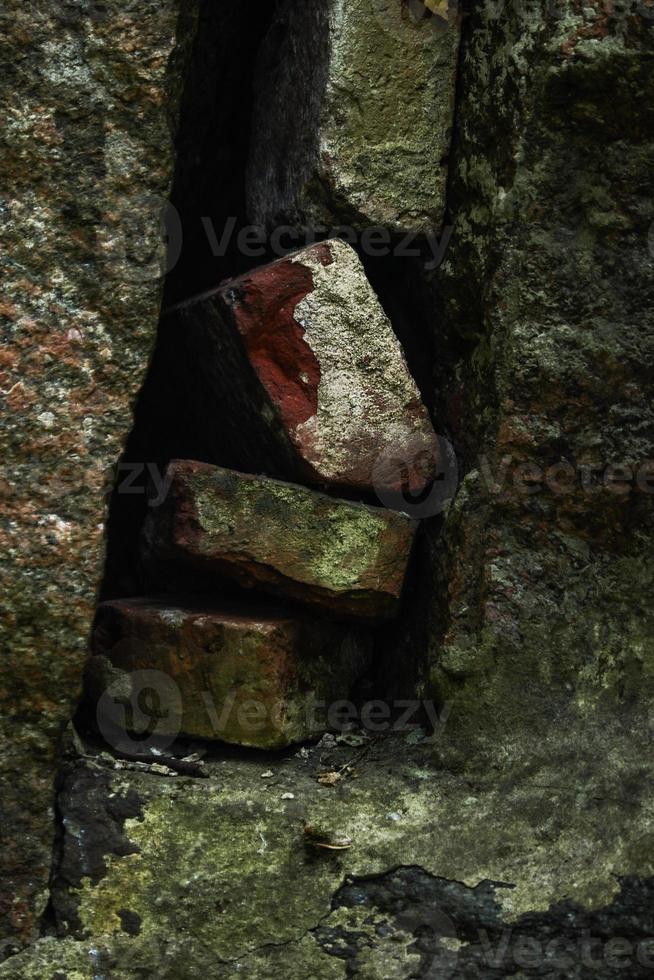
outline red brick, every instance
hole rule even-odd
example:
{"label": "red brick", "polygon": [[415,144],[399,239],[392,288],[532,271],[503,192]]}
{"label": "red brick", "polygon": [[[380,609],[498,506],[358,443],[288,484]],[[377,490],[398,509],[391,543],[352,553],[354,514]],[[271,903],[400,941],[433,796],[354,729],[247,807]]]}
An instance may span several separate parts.
{"label": "red brick", "polygon": [[[176,319],[170,335],[186,345],[194,377],[185,385],[197,394],[195,416],[198,429],[208,432],[208,458],[225,461],[234,468],[255,472],[264,469],[271,475],[298,482],[368,491],[421,491],[434,477],[437,459],[437,441],[429,416],[405,361],[404,353],[353,249],[339,240],[318,244],[223,284],[220,288],[179,306],[171,315]],[[210,426],[220,427],[214,436]]]}
{"label": "red brick", "polygon": [[137,707],[139,671],[156,672],[147,674],[156,737],[171,737],[180,734],[263,748],[278,748],[318,735],[325,729],[327,705],[347,698],[353,683],[369,664],[369,641],[365,633],[334,622],[307,618],[285,610],[207,607],[185,600],[143,598],[105,602],[98,608],[93,635],[93,654],[87,670],[87,693],[97,703],[99,727],[107,737],[113,719],[129,718],[120,702]]}
{"label": "red brick", "polygon": [[262,477],[255,477],[192,461],[173,461],[165,475],[169,488],[163,503],[151,511],[146,529],[145,559],[150,567],[163,566],[162,584],[168,577],[168,569],[177,566],[202,574],[230,579],[246,587],[252,587],[348,615],[380,620],[396,614],[417,523],[396,512],[337,499],[310,489]]}

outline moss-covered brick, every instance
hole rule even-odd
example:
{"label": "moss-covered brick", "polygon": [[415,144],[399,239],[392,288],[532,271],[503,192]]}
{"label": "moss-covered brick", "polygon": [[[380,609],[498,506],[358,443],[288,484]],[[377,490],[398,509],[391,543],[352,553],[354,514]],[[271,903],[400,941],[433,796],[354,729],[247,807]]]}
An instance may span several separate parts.
{"label": "moss-covered brick", "polygon": [[145,555],[154,576],[164,582],[169,567],[187,568],[207,578],[220,577],[340,613],[370,619],[384,619],[396,615],[417,524],[403,514],[338,499],[306,488],[191,461],[172,461],[165,476],[169,488],[163,503],[151,509],[145,533]]}
{"label": "moss-covered brick", "polygon": [[[324,732],[330,704],[348,697],[352,685],[367,667],[370,645],[366,631],[278,609],[253,609],[250,604],[218,607],[184,601],[178,602],[143,598],[102,603],[98,610],[93,636],[93,654],[87,670],[89,696],[99,705],[105,692],[130,698],[134,693],[131,679],[136,671],[158,671],[168,679],[156,688],[157,704],[153,706],[157,736],[184,735],[273,750]],[[107,725],[120,721],[107,715]]]}

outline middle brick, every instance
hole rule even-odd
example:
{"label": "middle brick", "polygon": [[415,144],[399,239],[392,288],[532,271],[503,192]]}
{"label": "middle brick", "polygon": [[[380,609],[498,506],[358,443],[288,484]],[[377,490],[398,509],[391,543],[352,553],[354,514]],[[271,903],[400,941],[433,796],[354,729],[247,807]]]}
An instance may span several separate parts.
{"label": "middle brick", "polygon": [[253,587],[347,615],[374,620],[390,618],[396,614],[417,524],[404,514],[341,500],[305,488],[263,477],[256,477],[193,461],[173,461],[168,467],[166,484],[169,488],[162,503],[151,510],[144,532],[146,564],[152,569],[186,568],[210,579],[230,579],[245,587]]}

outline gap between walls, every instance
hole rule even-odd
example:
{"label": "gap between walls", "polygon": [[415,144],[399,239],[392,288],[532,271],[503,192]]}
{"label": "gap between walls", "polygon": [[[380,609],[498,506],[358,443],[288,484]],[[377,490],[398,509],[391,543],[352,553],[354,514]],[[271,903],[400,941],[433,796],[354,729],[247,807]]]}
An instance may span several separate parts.
{"label": "gap between walls", "polygon": [[[162,309],[218,284],[222,280],[243,272],[253,265],[236,248],[237,231],[246,225],[245,174],[249,150],[257,52],[273,18],[274,3],[257,5],[255,17],[251,6],[239,0],[202,0],[196,37],[184,87],[176,147],[176,167],[170,201],[181,221],[182,243],[179,259],[166,277]],[[208,460],[202,438],[184,412],[185,391],[179,387],[178,361],[184,358],[184,339],[173,334],[165,317],[161,318],[153,356],[135,406],[134,421],[121,462],[125,464],[152,464],[161,474],[170,458],[187,458],[229,464],[229,458]],[[106,562],[99,600],[140,593],[137,550],[139,534],[146,512],[147,469],[145,465],[126,493],[113,492],[108,519]],[[224,256],[214,256],[201,218],[209,217],[217,229],[234,219],[236,231]]]}
{"label": "gap between walls", "polygon": [[[185,86],[177,147],[177,162],[171,202],[179,214],[184,233],[181,256],[166,278],[163,309],[275,258],[271,253],[254,259],[242,254],[237,247],[237,231],[248,224],[245,189],[258,50],[274,18],[275,4],[264,5],[253,18],[250,8],[236,0],[218,5],[204,0],[200,13],[199,28]],[[229,447],[209,455],[203,433],[195,430],[185,411],[185,388],[180,386],[179,358],[184,358],[184,338],[172,335],[171,322],[162,317],[156,346],[135,410],[135,420],[121,463],[153,465],[162,474],[169,459],[188,458],[231,467]],[[403,347],[407,361],[439,434],[450,437],[439,423],[438,400],[434,385],[437,363],[452,359],[437,339],[439,331],[437,274],[424,270],[432,254],[424,247],[424,257],[372,257],[359,253],[367,275],[384,308]],[[374,672],[362,684],[362,697],[414,697],[426,668],[433,573],[432,550],[443,520],[440,515],[423,522],[409,568],[401,613],[396,623],[379,628]],[[113,493],[107,529],[107,555],[100,600],[143,594],[138,560],[139,535],[147,510],[148,473],[145,465],[126,493]],[[219,235],[229,220],[237,221],[224,255],[214,255],[203,218],[209,218]],[[208,419],[206,424],[220,427],[220,420]],[[183,385],[193,383],[187,371]]]}

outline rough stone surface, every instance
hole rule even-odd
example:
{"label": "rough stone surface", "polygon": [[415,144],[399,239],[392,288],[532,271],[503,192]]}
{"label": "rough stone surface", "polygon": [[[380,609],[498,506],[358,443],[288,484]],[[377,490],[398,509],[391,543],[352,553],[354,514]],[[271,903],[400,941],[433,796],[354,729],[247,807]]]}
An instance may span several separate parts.
{"label": "rough stone surface", "polygon": [[[328,622],[278,610],[259,610],[243,605],[220,609],[186,601],[174,602],[146,598],[102,603],[98,609],[93,635],[93,655],[87,669],[87,689],[97,705],[105,692],[115,689],[123,698],[125,685],[130,689],[129,700],[137,701],[129,680],[134,671],[157,671],[165,675],[156,706],[156,731],[158,736],[183,735],[269,749],[279,748],[323,733],[327,724],[327,706],[350,695],[351,687],[367,667],[370,643],[365,634]],[[103,729],[121,720],[110,715],[114,705],[102,722]]]}
{"label": "rough stone surface", "polygon": [[332,239],[260,268],[175,309],[171,341],[183,335],[188,365],[195,378],[197,428],[208,429],[214,440],[212,461],[222,463],[226,433],[235,467],[258,471],[265,467],[271,475],[306,482],[366,490],[419,493],[434,475],[438,445],[430,419],[405,360],[403,351],[353,249],[342,241]]}
{"label": "rough stone surface", "polygon": [[[643,775],[650,746],[647,733],[609,721],[594,728],[558,728],[543,740],[502,742],[501,765],[454,768],[444,730],[436,744],[408,744],[406,732],[375,742],[355,765],[356,778],[346,776],[333,788],[318,783],[319,773],[344,767],[354,756],[349,745],[316,746],[284,758],[206,755],[209,779],[197,780],[127,771],[108,754],[68,760],[59,801],[66,825],[52,898],[59,939],[47,938],[0,969],[1,978],[50,977],[58,968],[78,980],[109,974],[125,980],[145,976],[169,978],[343,978],[353,975],[375,980],[424,976],[502,980],[505,976],[615,980],[616,976],[648,977],[652,954],[652,785]],[[345,851],[315,853],[305,847],[305,823],[329,837],[347,835],[353,845]],[[617,961],[616,940],[632,944]],[[567,959],[556,972],[552,955]]]}
{"label": "rough stone surface", "polygon": [[381,619],[396,614],[417,524],[402,514],[336,499],[305,488],[265,478],[259,478],[192,461],[173,461],[166,472],[167,493],[163,502],[151,510],[145,530],[145,558],[157,583],[175,579],[174,566],[184,566],[201,573],[229,578],[246,587],[254,587],[350,615]]}
{"label": "rough stone surface", "polygon": [[55,750],[78,695],[97,586],[101,575],[107,472],[120,453],[130,427],[132,400],[143,378],[156,331],[164,247],[160,216],[173,171],[172,137],[186,50],[194,32],[194,3],[160,0],[28,4],[5,0],[0,17],[0,112],[3,116],[0,275],[3,283],[0,378],[3,418],[0,491],[0,574],[4,608],[0,630],[0,820],[3,835],[0,863],[0,956],[34,934],[38,917],[45,907],[52,854]]}
{"label": "rough stone surface", "polygon": [[458,227],[438,282],[445,298],[442,320],[461,356],[448,366],[449,383],[443,386],[443,411],[467,473],[439,541],[432,640],[432,689],[452,706],[452,715],[471,736],[480,735],[487,748],[506,729],[549,728],[572,707],[583,718],[639,711],[646,726],[654,688],[654,618],[648,597],[653,587],[654,334],[650,312],[654,301],[653,200],[646,188],[654,168],[654,13],[647,4],[505,5],[501,17],[494,3],[475,5],[465,43],[452,197]]}
{"label": "rough stone surface", "polygon": [[310,3],[287,0],[280,7],[260,57],[257,104],[253,124],[253,143],[249,167],[249,205],[251,220],[272,226],[287,223],[312,227],[344,222],[356,226],[380,225],[396,231],[431,232],[441,224],[445,205],[445,188],[455,92],[455,72],[460,32],[455,10],[448,17],[433,17],[422,2],[406,4],[401,0],[320,0]]}

